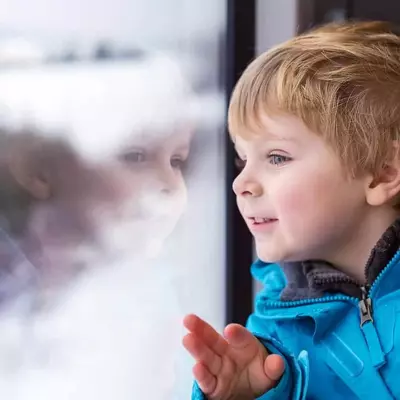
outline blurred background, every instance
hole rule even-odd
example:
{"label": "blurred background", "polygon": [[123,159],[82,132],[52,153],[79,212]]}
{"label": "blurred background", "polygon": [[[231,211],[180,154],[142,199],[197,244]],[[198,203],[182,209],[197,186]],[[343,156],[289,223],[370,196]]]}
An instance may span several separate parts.
{"label": "blurred background", "polygon": [[400,21],[400,5],[397,1],[337,0],[104,0],[98,1],[2,0],[0,12],[0,396],[10,400],[88,399],[189,399],[192,385],[191,360],[181,347],[183,315],[196,312],[221,331],[227,322],[244,323],[252,308],[252,296],[258,289],[250,277],[249,266],[254,258],[252,240],[237,211],[231,185],[236,174],[233,149],[226,132],[226,106],[234,84],[248,63],[258,54],[304,30],[324,22],[352,18]]}

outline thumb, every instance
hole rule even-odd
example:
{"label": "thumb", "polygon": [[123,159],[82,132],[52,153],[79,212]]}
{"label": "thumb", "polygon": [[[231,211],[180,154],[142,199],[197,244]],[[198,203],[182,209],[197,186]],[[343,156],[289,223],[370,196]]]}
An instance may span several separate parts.
{"label": "thumb", "polygon": [[266,357],[264,364],[264,371],[267,377],[273,381],[278,381],[281,377],[283,373],[285,368],[285,364],[283,358],[280,356],[276,354],[271,354]]}

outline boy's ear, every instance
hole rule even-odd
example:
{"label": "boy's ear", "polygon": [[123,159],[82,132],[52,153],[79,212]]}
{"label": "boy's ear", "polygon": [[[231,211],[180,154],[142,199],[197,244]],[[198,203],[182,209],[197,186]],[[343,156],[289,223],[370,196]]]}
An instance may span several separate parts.
{"label": "boy's ear", "polygon": [[394,154],[391,160],[385,164],[379,172],[374,176],[369,178],[367,182],[366,195],[366,199],[368,204],[375,206],[390,204],[393,200],[400,192],[400,166],[399,147],[397,141],[394,147]]}
{"label": "boy's ear", "polygon": [[10,173],[19,185],[21,186],[35,198],[39,200],[47,200],[51,195],[50,183],[48,177],[48,171],[46,171],[41,159],[41,146],[28,138],[25,138],[28,140],[18,140],[12,147],[9,160],[9,165]]}

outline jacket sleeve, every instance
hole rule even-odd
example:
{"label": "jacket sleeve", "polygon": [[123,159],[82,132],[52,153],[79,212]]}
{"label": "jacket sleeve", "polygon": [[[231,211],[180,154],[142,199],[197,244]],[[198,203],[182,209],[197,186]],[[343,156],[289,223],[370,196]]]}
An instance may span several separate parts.
{"label": "jacket sleeve", "polygon": [[201,390],[198,385],[196,381],[195,381],[193,385],[192,394],[191,400],[207,400],[207,398]]}
{"label": "jacket sleeve", "polygon": [[278,354],[282,356],[285,362],[285,368],[284,373],[277,385],[259,398],[259,400],[305,400],[307,391],[309,367],[308,362],[308,354],[304,351],[300,353],[298,357],[296,357],[288,352],[279,342],[271,338],[267,341],[259,339],[271,354]]}
{"label": "jacket sleeve", "polygon": [[[281,355],[284,359],[285,363],[285,372],[277,385],[257,399],[260,400],[305,400],[306,396],[308,380],[308,354],[304,351],[297,357],[291,354],[276,340],[272,338],[268,340],[259,339],[266,347],[270,353]],[[207,398],[201,390],[196,381],[193,386],[192,395],[192,400],[207,400]]]}

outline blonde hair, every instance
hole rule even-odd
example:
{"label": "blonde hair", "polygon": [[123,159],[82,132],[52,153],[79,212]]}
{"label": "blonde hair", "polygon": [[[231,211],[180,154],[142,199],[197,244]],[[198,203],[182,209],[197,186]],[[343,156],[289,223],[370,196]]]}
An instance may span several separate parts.
{"label": "blonde hair", "polygon": [[377,174],[393,152],[393,141],[400,140],[400,37],[393,33],[392,27],[387,22],[346,22],[326,25],[293,38],[261,55],[250,64],[239,80],[233,92],[230,103],[228,117],[229,130],[233,138],[237,135],[243,136],[261,131],[260,114],[265,113],[283,112],[298,116],[313,131],[323,136],[343,161],[346,168],[353,176],[363,170]]}

